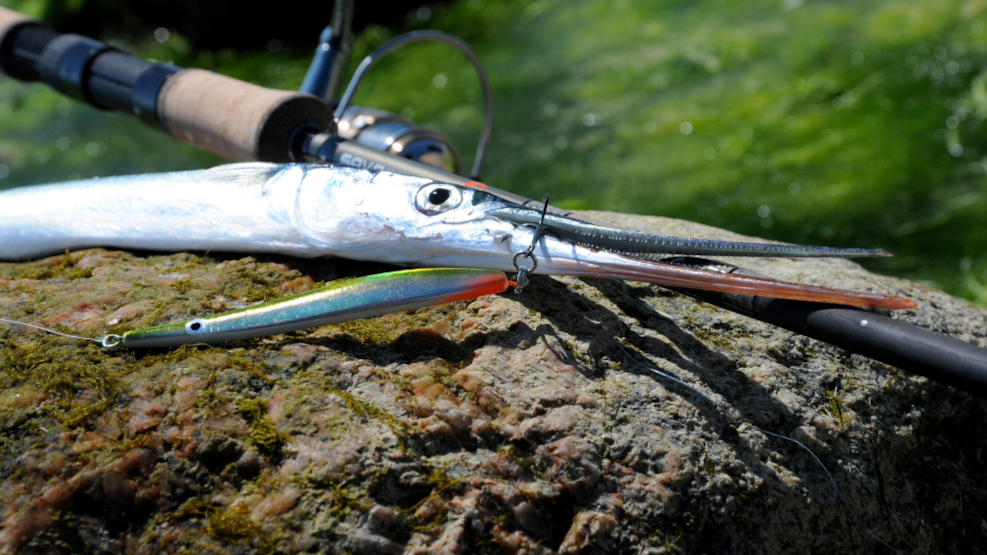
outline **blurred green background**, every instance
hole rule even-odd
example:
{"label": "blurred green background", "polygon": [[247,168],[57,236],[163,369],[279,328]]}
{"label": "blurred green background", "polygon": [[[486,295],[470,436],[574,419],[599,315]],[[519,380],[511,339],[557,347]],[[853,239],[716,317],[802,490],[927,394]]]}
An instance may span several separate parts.
{"label": "blurred green background", "polygon": [[[420,6],[415,2],[357,2],[359,35],[355,49],[359,57],[402,31],[430,27],[456,33],[471,43],[489,71],[494,89],[496,126],[483,180],[537,199],[546,191],[560,207],[665,215],[706,223],[746,234],[797,243],[889,248],[897,257],[864,262],[872,270],[916,280],[987,306],[987,8],[987,0],[810,1],[806,0],[703,1],[615,0],[463,0]],[[270,87],[296,89],[301,82],[321,27],[328,23],[332,3],[287,2],[278,14],[242,10],[232,2],[85,0],[0,0],[1,4],[48,20],[60,31],[89,33],[148,59],[209,69]],[[42,85],[26,85],[0,78],[0,188],[94,176],[208,167],[222,161],[182,145],[124,115],[98,112],[58,96]],[[416,44],[375,67],[356,103],[398,112],[451,136],[468,167],[481,121],[479,86],[469,65],[452,48]]]}

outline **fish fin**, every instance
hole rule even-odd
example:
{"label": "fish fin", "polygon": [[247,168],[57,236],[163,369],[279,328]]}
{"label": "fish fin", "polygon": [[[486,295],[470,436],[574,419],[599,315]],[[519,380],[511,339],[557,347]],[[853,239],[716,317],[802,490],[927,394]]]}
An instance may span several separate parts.
{"label": "fish fin", "polygon": [[258,162],[249,162],[247,163],[234,163],[217,166],[203,171],[201,175],[202,179],[219,184],[248,186],[258,184],[264,184],[285,167],[281,164]]}

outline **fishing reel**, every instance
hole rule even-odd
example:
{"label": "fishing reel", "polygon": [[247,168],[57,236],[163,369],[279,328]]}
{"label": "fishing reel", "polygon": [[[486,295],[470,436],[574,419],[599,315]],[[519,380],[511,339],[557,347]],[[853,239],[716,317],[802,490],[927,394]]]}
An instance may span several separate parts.
{"label": "fishing reel", "polygon": [[304,132],[295,140],[294,157],[300,161],[335,161],[350,165],[375,169],[387,168],[414,173],[413,168],[400,168],[363,150],[355,151],[347,141],[384,153],[427,165],[445,172],[462,174],[459,155],[447,137],[438,131],[417,125],[402,116],[381,110],[351,105],[351,101],[363,78],[371,67],[394,50],[415,42],[430,41],[443,42],[460,50],[474,66],[480,81],[484,100],[484,122],[470,178],[478,181],[492,127],[492,94],[488,78],[478,58],[464,41],[452,35],[435,31],[419,31],[408,33],[391,40],[366,57],[354,73],[343,95],[339,98],[341,79],[351,51],[353,0],[336,0],[331,24],[323,30],[315,55],[299,91],[321,98],[334,112],[330,128],[320,133]]}
{"label": "fishing reel", "polygon": [[432,166],[442,170],[457,174],[461,173],[460,159],[452,144],[442,133],[425,127],[417,126],[406,118],[386,111],[356,106],[352,106],[345,110],[336,125],[336,133],[340,138],[353,141],[376,150]]}

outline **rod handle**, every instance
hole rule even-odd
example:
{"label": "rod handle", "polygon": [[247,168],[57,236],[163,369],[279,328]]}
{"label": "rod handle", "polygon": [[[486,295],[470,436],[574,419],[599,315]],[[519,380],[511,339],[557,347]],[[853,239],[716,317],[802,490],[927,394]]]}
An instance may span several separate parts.
{"label": "rod handle", "polygon": [[170,77],[160,91],[157,102],[157,116],[162,128],[178,140],[195,147],[232,160],[241,161],[258,160],[276,162],[290,162],[288,144],[296,130],[306,124],[326,128],[332,122],[332,113],[322,101],[313,95],[265,88],[211,72],[198,69],[184,69]]}

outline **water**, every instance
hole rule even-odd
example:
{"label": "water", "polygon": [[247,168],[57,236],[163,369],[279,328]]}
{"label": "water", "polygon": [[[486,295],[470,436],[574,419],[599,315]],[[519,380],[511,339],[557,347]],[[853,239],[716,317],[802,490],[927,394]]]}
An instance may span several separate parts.
{"label": "water", "polygon": [[[707,223],[747,234],[797,243],[889,248],[897,257],[865,262],[871,270],[916,280],[987,305],[987,144],[983,126],[987,115],[987,2],[952,1],[808,2],[800,0],[733,2],[659,2],[647,0],[548,0],[498,2],[471,0],[433,9],[428,18],[409,18],[409,25],[442,29],[466,36],[490,71],[497,111],[485,181],[538,199],[546,190],[560,206],[665,215]],[[204,167],[220,161],[183,146],[125,116],[102,113],[65,100],[37,85],[29,86],[0,80],[0,188],[80,177]],[[411,47],[375,68],[357,99],[359,104],[389,109],[446,132],[456,142],[468,168],[480,124],[479,88],[468,64],[446,46]],[[174,30],[162,42],[152,34],[124,46],[142,56],[218,71],[267,86],[298,88],[310,53],[277,47],[251,52],[193,52]],[[355,49],[365,53],[394,32],[372,27],[362,34]]]}

